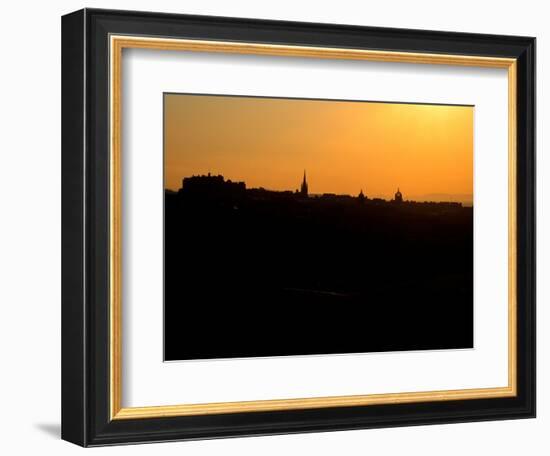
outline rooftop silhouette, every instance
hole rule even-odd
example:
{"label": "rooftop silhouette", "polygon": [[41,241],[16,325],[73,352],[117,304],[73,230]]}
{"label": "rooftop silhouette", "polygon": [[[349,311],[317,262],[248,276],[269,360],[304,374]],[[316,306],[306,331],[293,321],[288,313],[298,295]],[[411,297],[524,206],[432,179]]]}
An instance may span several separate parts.
{"label": "rooftop silhouette", "polygon": [[346,202],[357,201],[363,203],[381,204],[388,203],[406,205],[421,205],[438,206],[442,208],[456,207],[462,207],[462,203],[450,201],[424,201],[406,200],[398,186],[393,199],[387,200],[378,197],[370,198],[360,189],[359,193],[355,196],[344,194],[327,193],[313,194],[309,193],[309,185],[307,179],[306,170],[304,170],[302,181],[299,188],[295,190],[270,190],[262,187],[254,188],[247,188],[246,183],[241,181],[226,180],[223,175],[213,175],[209,173],[202,175],[193,175],[182,179],[181,187],[178,191],[179,195],[205,200],[217,199],[221,201],[228,200],[242,200],[248,198],[273,198],[277,199],[284,197],[299,200],[308,200],[314,202]]}

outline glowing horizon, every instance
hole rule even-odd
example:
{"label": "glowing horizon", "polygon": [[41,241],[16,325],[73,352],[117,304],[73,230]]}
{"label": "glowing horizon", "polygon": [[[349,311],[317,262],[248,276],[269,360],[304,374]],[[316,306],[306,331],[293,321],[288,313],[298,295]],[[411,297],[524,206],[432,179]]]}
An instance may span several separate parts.
{"label": "glowing horizon", "polygon": [[306,169],[310,194],[330,193],[356,195],[361,191],[369,198],[391,199],[399,186],[405,200],[426,201],[456,201],[471,205],[473,198],[473,106],[463,106],[350,101],[174,94],[166,94],[165,99],[165,188],[175,190],[180,188],[182,179],[191,175],[220,174],[233,181],[244,181],[249,188],[263,188],[280,191],[298,189]]}

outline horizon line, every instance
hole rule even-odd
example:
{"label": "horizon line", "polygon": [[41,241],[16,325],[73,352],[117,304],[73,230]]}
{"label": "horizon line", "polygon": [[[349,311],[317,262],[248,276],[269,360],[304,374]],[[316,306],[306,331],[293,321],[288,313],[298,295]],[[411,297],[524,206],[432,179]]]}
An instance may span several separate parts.
{"label": "horizon line", "polygon": [[[456,196],[452,199],[438,199],[436,200],[428,198],[429,194],[426,195],[409,199],[403,199],[403,202],[424,203],[459,203],[466,206],[473,206],[473,195],[465,195],[467,198],[456,198]],[[373,200],[377,199],[385,201],[394,201],[391,197],[388,200],[385,195],[373,194],[370,196],[361,189],[358,194],[345,193],[323,192],[310,192],[307,197],[339,196],[354,198],[357,198],[362,191],[366,200]],[[299,193],[299,189],[292,190],[288,189],[282,190],[276,190],[263,187],[246,187],[245,190],[262,190],[275,193],[290,193],[294,194]],[[164,190],[169,192],[178,193],[181,188],[176,189],[165,187]],[[243,181],[232,181],[232,183],[246,183]],[[448,196],[452,198],[454,195],[449,194]]]}

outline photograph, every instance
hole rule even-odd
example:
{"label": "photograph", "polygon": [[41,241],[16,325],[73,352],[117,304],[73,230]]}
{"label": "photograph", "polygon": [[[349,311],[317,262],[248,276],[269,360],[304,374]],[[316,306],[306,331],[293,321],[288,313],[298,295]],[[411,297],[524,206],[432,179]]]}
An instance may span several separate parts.
{"label": "photograph", "polygon": [[316,99],[164,92],[164,361],[429,350],[474,349],[474,106],[386,101]]}
{"label": "photograph", "polygon": [[[37,334],[59,327],[60,337],[43,346],[56,358],[36,357],[36,342],[16,358],[48,362],[47,369],[29,363],[29,379],[60,363],[61,370],[38,390],[44,409],[61,411],[61,420],[35,420],[36,431],[45,435],[56,424],[62,440],[84,447],[118,446],[140,450],[133,444],[222,439],[224,447],[245,437],[291,434],[291,452],[304,441],[323,442],[308,453],[354,447],[414,454],[416,436],[423,454],[439,454],[448,442],[462,455],[485,440],[492,449],[497,440],[505,451],[535,453],[545,424],[537,419],[536,333],[537,209],[536,110],[537,35],[547,33],[540,13],[533,26],[516,11],[493,18],[488,12],[472,15],[468,8],[437,18],[437,8],[389,8],[384,19],[371,7],[344,8],[338,3],[326,17],[316,5],[290,4],[278,14],[242,7],[156,11],[96,8],[92,7],[49,15],[61,25],[61,35],[41,13],[34,29],[51,46],[50,61],[62,63],[50,76],[53,92],[42,77],[37,79],[44,103],[21,103],[21,90],[8,91],[24,124],[7,155],[26,162],[6,169],[35,173],[28,179],[15,172],[9,189],[22,190],[27,199],[10,198],[27,218],[15,217],[17,229],[55,220],[61,224],[61,286],[48,276],[52,255],[33,255],[32,262],[21,260],[21,244],[8,237],[26,274],[16,291],[33,290],[42,318],[25,308]],[[42,217],[43,201],[32,210],[27,207],[59,174],[59,160],[44,158],[61,142],[61,202],[61,217]],[[61,317],[41,304],[51,284],[61,296]],[[287,452],[275,443],[282,438],[245,440],[269,445],[276,455]],[[45,45],[32,63],[48,72]],[[35,267],[44,286],[30,286],[28,267]],[[43,441],[27,438],[28,427],[22,426],[13,443]],[[60,104],[61,115],[31,115]],[[26,240],[49,249],[51,241],[27,235]],[[17,152],[30,139],[34,158]],[[332,433],[338,444],[325,446],[328,431],[365,431]],[[183,443],[158,445],[166,453]],[[25,47],[15,45],[18,55],[26,56]],[[501,27],[499,20],[514,22],[515,26]],[[408,438],[387,438],[406,431]],[[56,143],[45,147],[48,134]]]}

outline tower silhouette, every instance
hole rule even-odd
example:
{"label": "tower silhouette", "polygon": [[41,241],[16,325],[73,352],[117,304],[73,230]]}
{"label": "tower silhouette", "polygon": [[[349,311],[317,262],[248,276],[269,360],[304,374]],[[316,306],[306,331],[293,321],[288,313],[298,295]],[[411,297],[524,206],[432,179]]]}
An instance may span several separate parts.
{"label": "tower silhouette", "polygon": [[301,185],[300,195],[304,197],[307,197],[308,195],[308,186],[306,178],[306,172],[304,169],[303,181]]}
{"label": "tower silhouette", "polygon": [[399,203],[403,202],[403,199],[402,194],[398,187],[396,194],[395,192],[395,196],[394,201],[398,203]]}

